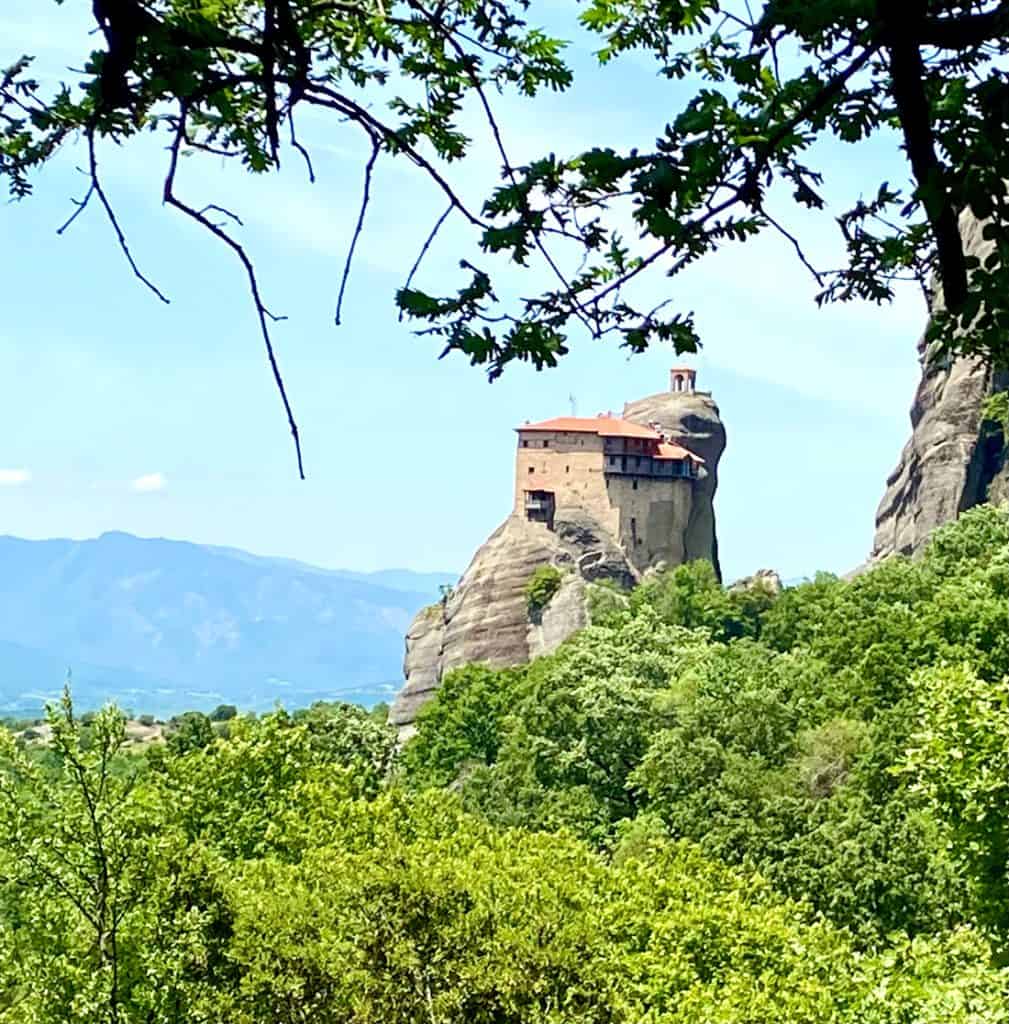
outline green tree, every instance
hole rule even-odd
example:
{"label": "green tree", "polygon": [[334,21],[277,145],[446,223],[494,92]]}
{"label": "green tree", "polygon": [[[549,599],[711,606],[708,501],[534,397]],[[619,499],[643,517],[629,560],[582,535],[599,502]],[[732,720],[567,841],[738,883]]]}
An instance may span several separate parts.
{"label": "green tree", "polygon": [[540,615],[560,588],[562,584],[562,572],[554,565],[545,565],[537,568],[530,576],[525,587],[525,593],[530,616]]}
{"label": "green tree", "polygon": [[208,716],[211,722],[224,722],[229,721],[237,716],[237,708],[233,705],[220,704]]}
{"label": "green tree", "polygon": [[0,730],[0,1022],[15,1024],[136,1024],[146,1021],[182,1024],[202,989],[208,963],[204,938],[211,914],[208,906],[195,907],[185,893],[208,885],[200,849],[186,849],[181,837],[167,825],[164,806],[150,797],[141,760],[124,755],[125,717],[111,706],[94,715],[86,744],[68,692],[58,707],[50,707],[47,720],[52,731],[51,756],[43,764],[18,750],[8,732]]}
{"label": "green tree", "polygon": [[998,930],[1005,955],[1009,941],[1009,677],[995,683],[982,679],[968,666],[945,665],[921,671],[914,680],[920,708],[916,731],[909,739],[906,761],[899,767],[914,780],[951,836],[953,853],[972,881],[977,917]]}
{"label": "green tree", "polygon": [[985,946],[969,933],[934,942],[898,940],[884,957],[854,957],[842,934],[824,923],[808,923],[802,908],[781,899],[764,881],[714,865],[690,846],[653,839],[616,867],[568,837],[495,829],[457,812],[443,799],[405,805],[390,795],[344,815],[341,828],[296,866],[264,860],[248,864],[231,890],[236,913],[230,955],[243,975],[236,1016],[250,1024],[301,1021],[374,1023],[415,1021],[585,1024],[774,1022],[784,1024],[855,1020],[891,1024],[907,1020],[998,1021],[1006,980],[984,966]]}
{"label": "green tree", "polygon": [[201,749],[213,743],[216,737],[211,719],[201,712],[190,711],[169,720],[166,741],[172,752],[178,755],[191,750]]}
{"label": "green tree", "polygon": [[523,668],[494,670],[485,665],[473,664],[446,673],[433,700],[421,708],[416,725],[417,732],[404,749],[402,763],[407,778],[412,786],[445,786],[457,780],[471,767],[492,764],[496,761],[502,737],[503,720],[518,698],[526,674]]}

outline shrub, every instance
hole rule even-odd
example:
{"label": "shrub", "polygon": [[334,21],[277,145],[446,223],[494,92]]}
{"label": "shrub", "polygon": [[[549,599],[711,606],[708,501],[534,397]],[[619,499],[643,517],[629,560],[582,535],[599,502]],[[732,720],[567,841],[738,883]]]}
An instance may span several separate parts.
{"label": "shrub", "polygon": [[546,565],[538,568],[531,574],[525,589],[528,606],[530,613],[537,613],[543,610],[561,587],[562,575],[559,569],[552,565]]}

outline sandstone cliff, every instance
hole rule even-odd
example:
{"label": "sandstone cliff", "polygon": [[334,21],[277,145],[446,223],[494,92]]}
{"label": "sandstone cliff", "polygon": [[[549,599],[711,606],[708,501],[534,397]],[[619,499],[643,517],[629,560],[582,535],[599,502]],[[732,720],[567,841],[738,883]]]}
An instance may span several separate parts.
{"label": "sandstone cliff", "polygon": [[[586,587],[592,581],[609,580],[628,588],[639,575],[614,537],[582,508],[560,505],[552,528],[511,514],[480,547],[453,593],[446,600],[419,613],[407,632],[404,667],[405,683],[390,711],[390,722],[407,729],[421,707],[433,694],[447,670],[477,661],[498,667],[519,664],[556,649],[570,635],[587,624]],[[645,425],[655,422],[706,461],[701,478],[694,482],[689,514],[677,527],[683,532],[682,547],[687,559],[707,558],[718,566],[712,501],[717,483],[717,464],[726,440],[716,404],[707,395],[663,393],[626,405],[624,417]],[[563,571],[562,586],[536,620],[529,616],[525,587],[536,568],[552,563]]]}
{"label": "sandstone cliff", "polygon": [[[979,503],[1009,499],[1009,469],[1005,457],[1005,439],[1000,425],[983,418],[983,406],[991,394],[1009,388],[1009,372],[997,372],[975,359],[942,360],[926,348],[924,338],[918,343],[922,374],[911,410],[912,433],[891,476],[876,515],[876,531],[871,557],[874,561],[894,553],[915,554],[937,526],[956,518],[959,513]],[[983,259],[990,245],[981,236],[981,224],[966,215],[960,222],[967,251]]]}
{"label": "sandstone cliff", "polygon": [[[480,547],[453,593],[444,601],[419,612],[407,633],[404,667],[405,683],[390,711],[390,722],[401,727],[413,721],[420,706],[433,694],[447,670],[478,661],[498,667],[519,664],[549,652],[587,623],[585,594],[587,582],[608,579],[627,587],[635,581],[632,567],[607,533],[588,517],[566,509],[567,518],[555,520],[553,532],[543,524],[510,515]],[[538,616],[530,617],[525,586],[536,568],[552,563],[564,572],[560,589]]]}

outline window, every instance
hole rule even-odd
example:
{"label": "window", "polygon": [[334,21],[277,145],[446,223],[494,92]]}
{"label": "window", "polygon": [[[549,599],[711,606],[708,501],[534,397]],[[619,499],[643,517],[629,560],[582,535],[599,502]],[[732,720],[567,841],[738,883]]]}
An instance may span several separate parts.
{"label": "window", "polygon": [[531,466],[528,469],[528,473],[532,475],[535,471],[535,468]]}
{"label": "window", "polygon": [[543,443],[543,448],[548,448],[550,443],[549,440],[544,440]]}
{"label": "window", "polygon": [[568,473],[570,472],[570,467],[569,465],[565,467],[565,472]]}
{"label": "window", "polygon": [[522,440],[521,445],[522,443],[522,447],[527,448],[529,447],[529,441],[527,440]]}
{"label": "window", "polygon": [[632,489],[636,491],[638,488],[638,482],[635,478],[632,483]]}

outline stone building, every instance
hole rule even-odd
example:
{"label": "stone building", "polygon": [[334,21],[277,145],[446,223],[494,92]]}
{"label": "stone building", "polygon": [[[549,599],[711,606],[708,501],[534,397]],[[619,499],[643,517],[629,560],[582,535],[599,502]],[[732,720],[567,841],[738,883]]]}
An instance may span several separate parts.
{"label": "stone building", "polygon": [[660,561],[676,564],[684,560],[682,532],[676,528],[689,514],[693,487],[704,461],[653,426],[645,426],[606,413],[592,418],[561,417],[518,427],[514,515],[554,528],[559,509],[574,508],[588,514],[620,544],[632,565],[640,571]]}

